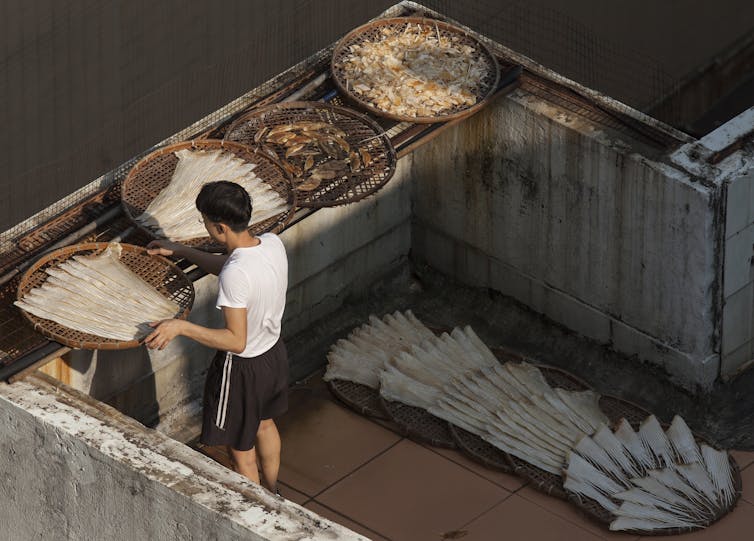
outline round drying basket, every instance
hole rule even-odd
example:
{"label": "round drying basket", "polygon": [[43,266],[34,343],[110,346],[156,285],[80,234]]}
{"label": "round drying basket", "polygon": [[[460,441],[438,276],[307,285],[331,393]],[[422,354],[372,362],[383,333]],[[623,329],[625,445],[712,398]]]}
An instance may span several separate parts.
{"label": "round drying basket", "polygon": [[[246,162],[255,164],[254,174],[278,193],[288,204],[287,210],[261,222],[253,223],[248,230],[255,235],[267,232],[279,233],[293,218],[297,201],[296,194],[284,171],[271,159],[242,144],[221,140],[199,139],[169,145],[152,152],[134,165],[123,182],[121,189],[121,199],[125,214],[140,230],[145,231],[151,238],[156,238],[155,232],[143,226],[136,218],[143,213],[152,201],[170,182],[178,161],[175,152],[186,149],[198,151],[210,151],[219,150],[230,153]],[[180,241],[186,245],[215,251],[221,248],[208,236]]]}
{"label": "round drying basket", "polygon": [[[122,249],[120,261],[143,280],[158,290],[162,295],[178,304],[179,308],[173,317],[186,318],[194,300],[194,291],[193,284],[177,266],[163,257],[148,254],[145,248],[127,244],[121,244]],[[53,340],[72,348],[83,349],[125,349],[139,346],[141,342],[137,340],[123,341],[102,337],[72,329],[21,310],[36,331]],[[97,255],[108,247],[109,243],[83,243],[59,249],[44,256],[25,272],[20,282],[17,293],[17,298],[22,299],[24,295],[32,289],[41,286],[47,278],[46,270],[59,266],[75,255]]]}
{"label": "round drying basket", "polygon": [[[252,110],[237,119],[228,129],[224,139],[251,146],[266,156],[274,157],[290,176],[296,189],[299,207],[318,208],[345,204],[357,201],[376,192],[390,180],[396,169],[397,157],[389,138],[381,127],[371,119],[351,109],[318,102],[285,102],[271,105]],[[342,165],[335,178],[321,181],[314,187],[311,174],[328,161],[330,165]],[[277,144],[271,134],[273,129],[284,129],[288,127],[291,131],[282,133],[298,134],[296,139]],[[345,134],[342,138],[347,144],[348,151],[336,145],[331,135],[333,128]],[[343,152],[342,156],[330,157],[317,142],[328,145],[335,145],[336,152]],[[301,131],[302,123],[318,123],[326,125],[326,129]],[[314,153],[297,155],[291,152],[298,143],[302,146],[301,151]],[[346,158],[352,150],[357,156]],[[355,165],[351,167],[351,159]]]}
{"label": "round drying basket", "polygon": [[490,444],[477,435],[450,423],[450,432],[459,450],[474,461],[488,468],[508,473],[512,473],[515,467],[511,456],[507,453]]}
{"label": "round drying basket", "polygon": [[[375,114],[396,120],[417,123],[431,123],[442,122],[469,115],[485,105],[497,88],[500,76],[499,64],[485,45],[462,29],[444,22],[420,17],[399,17],[377,20],[356,28],[341,39],[334,49],[331,64],[332,75],[338,90],[356,104]],[[457,39],[458,46],[468,46],[472,49],[470,59],[479,59],[485,65],[484,73],[471,90],[477,101],[472,105],[460,105],[449,108],[432,115],[410,114],[399,114],[377,106],[370,99],[360,95],[354,90],[352,81],[348,80],[344,65],[348,56],[352,54],[352,47],[367,42],[376,42],[385,39],[384,31],[404,32],[409,25],[413,26],[420,25],[429,34],[433,36],[439,35],[441,39]],[[426,75],[421,78],[426,81]]]}
{"label": "round drying basket", "polygon": [[428,444],[433,446],[453,449],[457,447],[448,422],[433,415],[421,408],[408,405],[395,401],[386,400],[380,395],[379,400],[388,417],[396,424],[403,435],[415,441]]}
{"label": "round drying basket", "polygon": [[328,386],[332,393],[342,402],[347,406],[358,413],[365,416],[384,420],[388,419],[387,415],[380,403],[378,392],[374,389],[365,385],[345,380],[338,379],[328,380]]}
{"label": "round drying basket", "polygon": [[[525,479],[537,490],[562,499],[566,499],[567,495],[562,485],[562,477],[546,471],[531,464],[515,456],[508,454],[513,473]],[[549,385],[554,388],[559,387],[569,391],[580,391],[591,390],[590,386],[580,379],[566,371],[553,366],[531,363],[538,368]],[[516,362],[516,360],[504,358],[500,361]]]}
{"label": "round drying basket", "polygon": [[[491,445],[478,436],[457,427],[451,427],[451,431],[460,450],[471,459],[485,466],[517,474],[531,483],[532,487],[547,494],[564,499],[570,498],[562,486],[562,477],[543,470],[519,458],[509,454]],[[636,419],[643,420],[649,413],[638,406],[613,396],[600,396],[599,407],[614,424],[624,417],[632,422]],[[593,390],[587,383],[570,373],[559,368],[547,365],[531,363],[540,370],[548,384],[554,388],[558,387],[570,391]],[[501,362],[521,362],[526,360],[523,356],[502,348],[490,348]]]}
{"label": "round drying basket", "polygon": [[[742,493],[742,481],[740,469],[734,458],[729,453],[728,457],[735,491],[734,500],[728,508],[721,510],[710,520],[706,522],[701,526],[682,528],[677,527],[652,530],[622,530],[617,533],[646,536],[658,536],[675,535],[692,532],[710,526],[734,509]],[[604,526],[608,526],[616,517],[594,500],[588,497],[566,490],[568,500],[588,517]],[[710,444],[695,434],[697,444],[705,443]],[[640,423],[631,423],[636,431]],[[663,425],[664,429],[668,429],[668,425]]]}

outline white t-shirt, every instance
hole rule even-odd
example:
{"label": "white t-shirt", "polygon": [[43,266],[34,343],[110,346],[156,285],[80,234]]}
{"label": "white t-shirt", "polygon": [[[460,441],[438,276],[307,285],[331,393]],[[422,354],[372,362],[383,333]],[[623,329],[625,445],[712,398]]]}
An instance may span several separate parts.
{"label": "white t-shirt", "polygon": [[257,246],[234,249],[219,273],[219,290],[216,304],[218,308],[226,307],[247,309],[247,323],[246,348],[239,355],[243,357],[254,357],[266,352],[278,341],[281,330],[281,321],[284,309],[288,275],[288,264],[284,245],[277,235],[266,233],[259,236],[261,243]]}

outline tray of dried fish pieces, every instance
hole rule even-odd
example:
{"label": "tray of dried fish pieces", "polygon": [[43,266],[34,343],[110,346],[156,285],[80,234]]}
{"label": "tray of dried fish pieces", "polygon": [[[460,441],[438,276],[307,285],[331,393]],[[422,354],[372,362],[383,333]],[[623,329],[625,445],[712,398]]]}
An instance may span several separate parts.
{"label": "tray of dried fish pieces", "polygon": [[680,416],[676,416],[670,425],[661,425],[652,414],[638,424],[621,421],[614,429],[604,428],[579,443],[569,456],[564,473],[564,485],[570,502],[591,518],[614,531],[643,536],[676,535],[708,527],[733,510],[742,492],[742,480],[738,464],[727,451],[716,449],[691,431]]}
{"label": "tray of dried fish pieces", "polygon": [[235,121],[228,129],[224,139],[245,144],[280,164],[292,179],[298,195],[298,206],[314,208],[339,205],[357,201],[374,193],[387,183],[395,172],[397,158],[389,138],[381,127],[371,119],[351,109],[318,102],[286,102],[253,109]]}
{"label": "tray of dried fish pieces", "polygon": [[497,61],[484,44],[460,28],[437,20],[414,17],[399,17],[374,21],[357,28],[341,39],[335,47],[331,63],[331,69],[337,88],[352,101],[375,114],[398,120],[419,123],[442,122],[471,114],[483,106],[493,95],[500,77],[500,70]]}
{"label": "tray of dried fish pieces", "polygon": [[283,169],[272,159],[241,144],[223,140],[200,139],[169,145],[151,153],[134,165],[123,182],[121,189],[121,199],[125,214],[141,229],[154,238],[166,238],[199,248],[214,249],[219,248],[208,235],[195,204],[196,197],[204,184],[211,181],[228,180],[242,185],[250,194],[253,208],[249,230],[254,234],[281,231],[293,217],[297,202],[296,193]]}
{"label": "tray of dried fish pieces", "polygon": [[18,288],[16,306],[20,308],[35,330],[55,341],[73,348],[88,349],[121,349],[137,347],[150,331],[149,322],[172,318],[186,318],[194,299],[193,284],[178,267],[163,257],[149,255],[144,247],[114,243],[85,243],[62,248],[45,255],[23,274]]}

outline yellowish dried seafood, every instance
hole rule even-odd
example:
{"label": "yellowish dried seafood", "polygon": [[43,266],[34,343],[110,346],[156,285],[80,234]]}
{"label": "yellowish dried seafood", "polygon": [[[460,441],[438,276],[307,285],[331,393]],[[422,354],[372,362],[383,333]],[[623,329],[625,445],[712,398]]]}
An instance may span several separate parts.
{"label": "yellowish dried seafood", "polygon": [[340,66],[346,79],[347,89],[379,109],[393,114],[410,117],[440,116],[456,108],[464,108],[474,105],[477,101],[476,91],[491,67],[488,58],[458,35],[441,33],[437,25],[429,24],[408,23],[405,28],[383,27],[379,37],[351,45]]}
{"label": "yellowish dried seafood", "polygon": [[349,173],[356,173],[369,166],[374,160],[366,147],[353,148],[347,139],[347,134],[337,126],[327,122],[299,121],[275,126],[271,128],[266,126],[258,129],[253,138],[258,150],[275,159],[291,177],[297,181],[297,189],[301,191],[312,191],[318,188],[323,180],[331,180]]}

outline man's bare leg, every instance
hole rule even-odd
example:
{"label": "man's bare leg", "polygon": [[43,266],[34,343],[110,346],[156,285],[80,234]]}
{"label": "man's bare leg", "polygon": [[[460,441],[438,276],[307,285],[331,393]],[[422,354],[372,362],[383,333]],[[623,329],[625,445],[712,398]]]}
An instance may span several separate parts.
{"label": "man's bare leg", "polygon": [[262,485],[272,492],[276,492],[278,474],[280,465],[281,442],[279,433],[273,420],[271,419],[261,420],[256,436],[256,448],[258,452],[259,461],[261,468]]}
{"label": "man's bare leg", "polygon": [[251,448],[250,450],[242,451],[228,447],[229,453],[232,459],[234,470],[259,485],[260,479],[257,464],[256,453],[255,448]]}

